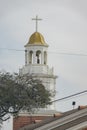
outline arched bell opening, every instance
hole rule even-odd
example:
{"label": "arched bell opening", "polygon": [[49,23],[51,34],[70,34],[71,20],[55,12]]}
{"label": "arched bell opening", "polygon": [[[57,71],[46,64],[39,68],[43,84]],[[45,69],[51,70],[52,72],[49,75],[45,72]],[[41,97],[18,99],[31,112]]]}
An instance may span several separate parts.
{"label": "arched bell opening", "polygon": [[41,51],[39,49],[36,53],[36,60],[37,64],[41,64]]}
{"label": "arched bell opening", "polygon": [[29,54],[29,64],[33,64],[33,51],[30,51]]}

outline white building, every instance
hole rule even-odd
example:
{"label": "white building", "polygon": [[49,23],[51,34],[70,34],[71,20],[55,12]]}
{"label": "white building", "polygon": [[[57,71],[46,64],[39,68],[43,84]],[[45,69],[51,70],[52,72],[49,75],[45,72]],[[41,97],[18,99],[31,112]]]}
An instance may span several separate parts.
{"label": "white building", "polygon": [[[45,86],[47,90],[54,92],[55,92],[56,78],[58,77],[54,75],[53,68],[49,68],[48,63],[47,65],[48,58],[47,60],[48,56],[48,45],[45,41],[44,38],[41,33],[37,32],[37,20],[41,20],[37,18],[39,17],[36,16],[36,19],[33,20],[36,20],[36,32],[33,33],[30,37],[28,42],[25,46],[25,64],[19,71],[20,74],[22,75],[26,74],[31,75],[35,78],[42,80],[43,85]],[[51,104],[51,109],[55,109],[54,103],[52,106]],[[55,98],[51,99],[54,100],[54,99]]]}

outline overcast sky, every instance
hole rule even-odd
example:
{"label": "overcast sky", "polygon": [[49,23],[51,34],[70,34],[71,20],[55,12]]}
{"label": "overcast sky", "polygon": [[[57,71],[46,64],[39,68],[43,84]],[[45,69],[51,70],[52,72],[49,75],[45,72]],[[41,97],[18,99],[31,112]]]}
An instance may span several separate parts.
{"label": "overcast sky", "polygon": [[[43,35],[46,42],[49,46],[48,53],[48,63],[50,67],[54,66],[54,72],[58,77],[56,87],[57,94],[57,98],[59,98],[67,96],[87,89],[87,0],[0,0],[0,70],[4,70],[12,72],[18,72],[19,68],[20,68],[24,65],[25,61],[24,56],[24,51],[22,51],[6,50],[9,49],[24,50],[24,45],[28,42],[29,38],[31,35],[35,30],[35,22],[30,19],[35,18],[37,14],[39,16],[38,17],[43,19],[43,20],[39,22],[38,31]],[[87,104],[86,98],[87,100],[87,94],[86,94],[76,98],[74,98],[67,101],[64,101],[57,103],[57,110],[63,110],[61,111],[67,110],[72,107],[72,100],[76,101],[77,106],[81,104],[82,105]],[[70,55],[72,54],[82,54],[80,55]],[[4,127],[3,130],[5,129]]]}

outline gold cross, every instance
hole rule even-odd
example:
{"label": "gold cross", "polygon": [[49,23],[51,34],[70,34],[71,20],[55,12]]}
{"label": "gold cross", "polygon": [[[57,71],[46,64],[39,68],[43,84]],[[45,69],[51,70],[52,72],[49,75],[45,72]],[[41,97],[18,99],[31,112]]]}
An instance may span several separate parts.
{"label": "gold cross", "polygon": [[39,18],[38,17],[36,14],[36,18],[33,18],[31,19],[36,21],[36,31],[37,33],[38,25],[38,21],[43,20]]}

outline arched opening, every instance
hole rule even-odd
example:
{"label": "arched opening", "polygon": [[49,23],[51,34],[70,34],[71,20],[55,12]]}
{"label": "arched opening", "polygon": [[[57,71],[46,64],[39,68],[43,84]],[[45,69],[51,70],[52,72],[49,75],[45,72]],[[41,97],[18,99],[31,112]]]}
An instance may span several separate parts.
{"label": "arched opening", "polygon": [[29,64],[33,64],[33,51],[30,51],[29,54]]}
{"label": "arched opening", "polygon": [[36,57],[37,61],[36,60],[37,64],[41,64],[41,51],[39,49],[36,53]]}
{"label": "arched opening", "polygon": [[44,64],[47,64],[47,52],[45,50],[44,55]]}

